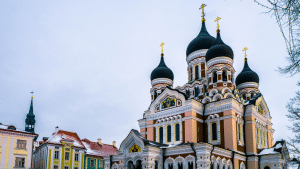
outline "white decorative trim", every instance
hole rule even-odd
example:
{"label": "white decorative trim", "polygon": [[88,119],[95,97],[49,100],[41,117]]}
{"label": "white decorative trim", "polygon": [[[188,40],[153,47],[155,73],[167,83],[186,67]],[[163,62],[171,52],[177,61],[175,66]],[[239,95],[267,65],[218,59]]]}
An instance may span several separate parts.
{"label": "white decorative trim", "polygon": [[246,83],[239,84],[237,87],[237,89],[242,90],[240,89],[247,88],[253,88],[251,87],[256,88],[260,87],[259,86],[259,84],[255,82],[244,82]]}
{"label": "white decorative trim", "polygon": [[231,58],[223,56],[219,57],[217,57],[212,59],[207,62],[207,68],[209,69],[212,65],[219,64],[224,64],[224,63],[226,64],[233,65],[233,60]]}
{"label": "white decorative trim", "polygon": [[188,55],[187,60],[186,58],[187,62],[188,63],[194,59],[201,56],[205,56],[207,51],[209,50],[207,49],[203,49],[195,51]]}
{"label": "white decorative trim", "polygon": [[173,81],[167,78],[159,78],[155,79],[151,81],[151,85],[153,86],[157,84],[166,84],[173,85]]}

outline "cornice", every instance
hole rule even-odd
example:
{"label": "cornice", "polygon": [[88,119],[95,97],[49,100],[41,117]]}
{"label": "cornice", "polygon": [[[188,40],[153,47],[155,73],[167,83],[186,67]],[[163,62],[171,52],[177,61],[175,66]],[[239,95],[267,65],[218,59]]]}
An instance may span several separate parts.
{"label": "cornice", "polygon": [[207,62],[207,67],[208,69],[212,66],[216,64],[224,64],[233,65],[233,60],[230,58],[223,56],[219,57],[217,57],[212,59]]}
{"label": "cornice", "polygon": [[240,89],[247,88],[258,88],[259,86],[259,84],[255,82],[244,82],[246,83],[239,84],[237,87],[237,89],[242,90]]}
{"label": "cornice", "polygon": [[194,59],[198,57],[200,57],[205,56],[207,51],[209,50],[207,49],[203,49],[195,51],[188,55],[187,60],[186,58],[187,62],[188,63]]}
{"label": "cornice", "polygon": [[155,79],[151,81],[151,85],[153,86],[157,84],[166,84],[173,85],[173,81],[169,79],[165,78],[158,78],[156,79]]}

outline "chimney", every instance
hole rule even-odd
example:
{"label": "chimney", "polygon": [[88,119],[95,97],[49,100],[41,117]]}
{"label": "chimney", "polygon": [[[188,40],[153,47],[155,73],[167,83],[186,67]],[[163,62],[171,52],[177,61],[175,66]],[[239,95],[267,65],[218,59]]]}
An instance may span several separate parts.
{"label": "chimney", "polygon": [[59,130],[59,127],[57,127],[59,126],[55,127],[55,132],[56,134]]}
{"label": "chimney", "polygon": [[112,141],[112,144],[115,148],[116,146],[116,141]]}
{"label": "chimney", "polygon": [[97,141],[100,146],[101,144],[101,139],[99,138],[98,137]]}

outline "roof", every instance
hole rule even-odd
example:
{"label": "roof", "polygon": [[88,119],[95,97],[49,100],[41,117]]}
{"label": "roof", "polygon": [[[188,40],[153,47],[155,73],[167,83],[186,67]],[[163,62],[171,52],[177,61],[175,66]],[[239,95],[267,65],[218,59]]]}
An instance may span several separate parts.
{"label": "roof", "polygon": [[213,45],[207,52],[205,58],[206,56],[206,62],[214,58],[219,57],[228,57],[232,59],[234,58],[234,54],[231,48],[222,41],[220,34],[220,30],[217,30],[217,37],[214,44]]}
{"label": "roof", "polygon": [[236,86],[238,86],[240,84],[247,82],[255,82],[259,84],[259,77],[256,72],[252,71],[249,66],[247,60],[247,58],[245,58],[244,67],[240,74],[239,73],[237,77],[236,78]]}
{"label": "roof", "polygon": [[53,134],[45,143],[53,144],[62,145],[62,142],[70,142],[72,143],[74,147],[85,149],[85,147],[84,145],[77,134],[78,133],[72,132],[61,130],[59,130],[59,131]]}
{"label": "roof", "polygon": [[204,49],[208,49],[214,44],[215,40],[215,38],[208,33],[205,24],[205,22],[202,22],[202,26],[200,31],[197,37],[192,40],[189,44],[186,51],[186,56],[187,56],[193,52],[199,50]]}
{"label": "roof", "polygon": [[282,154],[282,149],[285,144],[285,141],[276,141],[276,142],[272,148],[268,148],[263,150],[259,153],[259,155],[263,155],[278,154]]}
{"label": "roof", "polygon": [[148,140],[141,135],[137,130],[133,129],[132,128],[133,133],[142,140],[145,146],[150,146],[162,148],[160,147],[166,147],[169,145],[165,144],[164,144],[153,141]]}
{"label": "roof", "polygon": [[118,149],[112,145],[106,144],[100,144],[97,142],[93,142],[85,138],[86,139],[81,140],[84,145],[85,146],[87,150],[86,149],[86,154],[89,155],[101,157],[112,155],[116,155]]}
{"label": "roof", "polygon": [[17,132],[29,134],[37,136],[37,134],[29,132],[28,132],[24,130],[19,129],[12,125],[5,125],[0,123],[0,130],[4,130],[8,131]]}
{"label": "roof", "polygon": [[159,64],[152,72],[150,77],[151,81],[158,78],[167,78],[172,80],[173,81],[174,79],[174,75],[171,69],[168,68],[165,63],[164,60],[163,54],[161,54],[161,59]]}

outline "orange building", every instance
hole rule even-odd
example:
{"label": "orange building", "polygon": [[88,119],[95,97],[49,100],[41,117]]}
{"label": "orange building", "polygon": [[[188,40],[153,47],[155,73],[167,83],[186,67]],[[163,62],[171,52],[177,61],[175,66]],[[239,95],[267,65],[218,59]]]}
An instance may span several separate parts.
{"label": "orange building", "polygon": [[174,76],[172,70],[165,65],[163,49],[158,67],[151,72],[151,103],[149,109],[144,112],[142,119],[138,120],[140,131],[132,130],[122,143],[117,155],[105,158],[105,169],[210,169],[271,169],[282,169],[288,167],[289,155],[284,141],[279,141],[274,144],[273,136],[272,119],[265,100],[259,88],[259,75],[250,69],[246,56],[246,48],[244,48],[245,56],[244,68],[237,76],[233,67],[234,57],[233,49],[221,39],[221,32],[219,28],[219,16],[216,20],[218,26],[215,37],[211,36],[206,29],[204,15],[202,21],[202,27],[197,37],[193,39],[187,47],[186,56],[188,76],[188,82],[182,86],[173,88]]}

